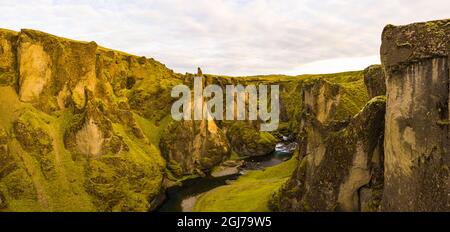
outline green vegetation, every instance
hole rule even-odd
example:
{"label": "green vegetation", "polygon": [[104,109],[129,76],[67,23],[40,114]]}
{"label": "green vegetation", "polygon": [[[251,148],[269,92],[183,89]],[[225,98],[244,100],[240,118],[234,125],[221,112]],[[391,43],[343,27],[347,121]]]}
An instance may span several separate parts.
{"label": "green vegetation", "polygon": [[352,82],[344,83],[339,84],[343,87],[342,96],[341,94],[340,104],[337,110],[336,116],[336,120],[347,119],[345,118],[351,117],[361,110],[366,103],[368,99],[368,95],[364,83],[364,79],[360,79]]}
{"label": "green vegetation", "polygon": [[200,197],[196,203],[193,211],[210,212],[233,212],[237,211],[256,212],[264,212],[269,211],[268,204],[271,197],[287,180],[291,175],[296,165],[296,158],[292,157],[290,160],[275,166],[267,168],[262,170],[250,171],[228,185],[219,187],[207,192]]}
{"label": "green vegetation", "polygon": [[[157,61],[101,47],[94,42],[84,42],[67,39],[32,30],[24,30],[20,33],[0,29],[0,48],[3,54],[0,58],[0,185],[1,210],[14,211],[144,211],[155,208],[160,202],[157,196],[164,190],[163,181],[168,179],[176,185],[187,179],[202,176],[231,155],[231,159],[241,159],[245,157],[270,153],[273,149],[281,132],[268,133],[259,131],[257,123],[253,125],[248,122],[186,123],[166,133],[174,123],[170,116],[170,107],[173,100],[170,95],[173,86],[182,83],[191,84],[192,75],[177,74]],[[292,76],[278,75],[243,77],[233,77],[205,75],[205,80],[225,84],[280,84],[282,106],[280,130],[292,132],[298,129],[299,118],[303,111],[302,101],[303,87],[319,80],[325,80],[340,87],[340,110],[336,113],[338,118],[345,118],[361,108],[367,99],[363,84],[361,72],[347,72],[337,74]],[[288,178],[295,166],[295,158],[287,162],[264,170],[250,172],[231,184],[206,193],[195,208],[202,211],[216,210],[267,211],[267,203],[270,197]],[[21,51],[22,63],[30,64],[20,68],[22,82],[28,78],[28,85],[19,82],[16,52]],[[162,142],[170,145],[171,157],[161,153]],[[42,70],[34,70],[38,66],[30,65],[38,59],[33,56],[38,56]],[[45,74],[45,85],[40,84]]]}
{"label": "green vegetation", "polygon": [[[19,211],[145,211],[156,206],[152,201],[162,190],[162,181],[165,174],[165,162],[159,149],[160,132],[166,127],[169,121],[168,113],[170,102],[170,87],[180,81],[175,74],[157,61],[98,47],[94,42],[81,42],[63,38],[32,30],[25,30],[18,34],[0,30],[0,48],[6,51],[4,38],[14,41],[21,37],[19,47],[24,50],[21,59],[29,59],[30,51],[27,46],[20,47],[25,42],[42,47],[44,56],[48,55],[53,65],[46,67],[51,74],[50,79],[36,98],[26,104],[18,99],[22,92],[33,91],[34,84],[29,85],[30,89],[25,89],[20,85],[15,85],[17,77],[8,72],[17,73],[10,57],[0,56],[0,79],[1,84],[0,107],[0,128],[2,132],[2,143],[0,147],[0,197],[2,198],[0,210]],[[78,133],[81,131],[98,143],[95,145],[101,149],[97,157],[82,152],[90,150],[92,145],[78,141]],[[136,104],[130,104],[130,99],[136,91],[147,97],[142,99],[134,98]],[[140,109],[144,108],[159,115],[150,115]],[[149,99],[159,103],[154,108],[150,106]],[[28,70],[21,70],[31,73],[38,73],[43,70]],[[87,127],[92,119],[95,126]],[[80,146],[88,147],[80,151]]]}
{"label": "green vegetation", "polygon": [[234,122],[229,128],[227,132],[227,136],[233,151],[242,156],[252,156],[265,155],[269,153],[274,150],[275,144],[279,141],[273,135],[267,132],[262,132],[248,123],[242,122]]}
{"label": "green vegetation", "polygon": [[436,123],[440,126],[446,126],[450,125],[450,121],[448,120],[441,120]]}
{"label": "green vegetation", "polygon": [[158,126],[153,122],[140,116],[136,114],[134,114],[134,116],[139,126],[143,131],[145,135],[153,145],[158,146],[160,141],[160,138],[164,130],[172,120],[170,116],[167,116],[160,121]]}
{"label": "green vegetation", "polygon": [[441,21],[430,21],[425,23],[427,33],[428,32],[434,33],[436,36],[440,36],[442,37],[446,36],[446,32],[444,28],[449,25],[450,22],[447,22],[444,26],[443,23],[445,22]]}
{"label": "green vegetation", "polygon": [[[11,156],[15,158],[14,161],[16,168],[2,179],[0,177],[0,190],[6,198],[9,211],[93,211],[94,209],[90,198],[83,189],[84,176],[83,165],[72,160],[71,155],[64,147],[62,139],[64,120],[65,117],[55,118],[30,108],[20,118],[18,122],[24,122],[23,126],[24,131],[15,131],[18,140],[14,139],[8,143],[8,148]],[[33,136],[28,136],[27,133],[40,133]],[[36,144],[38,148],[34,149],[32,144]],[[25,133],[23,136],[18,133]]]}
{"label": "green vegetation", "polygon": [[398,42],[396,43],[397,47],[406,48],[411,48],[412,46],[412,44],[408,42]]}

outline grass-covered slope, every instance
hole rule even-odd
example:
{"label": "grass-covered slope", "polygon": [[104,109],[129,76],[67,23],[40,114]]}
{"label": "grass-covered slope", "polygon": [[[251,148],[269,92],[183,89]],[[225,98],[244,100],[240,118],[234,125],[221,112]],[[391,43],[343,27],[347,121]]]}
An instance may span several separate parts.
{"label": "grass-covered slope", "polygon": [[155,60],[131,55],[97,46],[94,42],[78,42],[31,30],[23,30],[19,33],[0,29],[0,133],[0,211],[146,211],[155,207],[160,203],[159,197],[164,189],[165,162],[159,149],[160,134],[166,125],[171,103],[170,88],[181,81],[177,75]]}
{"label": "grass-covered slope", "polygon": [[296,162],[295,158],[290,159],[290,160],[273,167],[261,170],[250,171],[230,184],[216,188],[202,195],[198,200],[194,208],[194,211],[208,212],[264,212],[269,211],[268,202],[273,194],[288,180],[296,166]]}

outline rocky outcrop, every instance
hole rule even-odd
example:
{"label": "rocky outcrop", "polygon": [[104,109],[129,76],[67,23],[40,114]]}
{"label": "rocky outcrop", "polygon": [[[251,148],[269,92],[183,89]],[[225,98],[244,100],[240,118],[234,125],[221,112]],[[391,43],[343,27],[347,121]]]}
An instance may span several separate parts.
{"label": "rocky outcrop", "polygon": [[[215,120],[202,117],[202,120],[192,120],[172,121],[162,133],[159,146],[163,155],[167,161],[167,167],[171,174],[176,178],[181,178],[185,176],[199,175],[203,176],[211,171],[212,168],[229,158],[231,151],[228,141],[222,129],[217,124]],[[209,84],[216,80],[211,80],[204,76],[200,68],[198,68],[196,77],[201,77],[202,86]],[[194,75],[187,74],[184,81],[188,86],[193,86]],[[189,108],[194,110],[194,104]]]}
{"label": "rocky outcrop", "polygon": [[383,122],[385,105],[383,97],[374,98],[355,116],[349,120],[336,120],[335,112],[342,107],[340,89],[338,85],[333,85],[324,81],[319,81],[304,88],[303,100],[305,109],[301,121],[301,131],[299,135],[298,166],[288,183],[274,196],[271,202],[271,209],[285,211],[358,211],[362,209],[370,211],[376,211],[381,199],[383,163],[383,132],[384,126]]}
{"label": "rocky outcrop", "polygon": [[222,130],[218,128],[214,120],[204,120],[198,121],[189,121],[173,122],[162,135],[160,145],[162,152],[168,161],[168,169],[177,177],[181,177],[185,175],[203,175],[208,172],[214,167],[229,157],[231,151],[229,147],[228,142]]}
{"label": "rocky outcrop", "polygon": [[4,85],[13,84],[16,79],[16,70],[17,62],[15,48],[16,44],[17,32],[7,30],[3,29],[0,29],[0,85]]}
{"label": "rocky outcrop", "polygon": [[24,150],[30,153],[38,162],[40,166],[41,171],[46,179],[50,180],[55,178],[56,172],[52,159],[49,153],[53,151],[53,139],[49,133],[49,128],[46,122],[38,117],[35,112],[31,111],[25,111],[13,125],[15,135]]}
{"label": "rocky outcrop", "polygon": [[378,96],[382,96],[386,95],[386,93],[385,76],[384,71],[381,65],[371,65],[364,70],[364,80],[367,90],[369,98],[372,98]]}
{"label": "rocky outcrop", "polygon": [[109,153],[116,154],[129,151],[128,145],[123,141],[123,137],[116,133],[113,128],[113,121],[107,116],[110,116],[108,112],[102,112],[102,106],[92,98],[92,93],[87,92],[86,96],[87,100],[85,111],[75,116],[65,134],[64,141],[67,149],[71,149],[74,154],[80,154],[92,158],[96,158]]}
{"label": "rocky outcrop", "polygon": [[58,103],[56,97],[65,90],[71,92],[64,97],[70,97],[76,108],[80,109],[84,106],[85,98],[84,88],[95,91],[96,79],[96,57],[97,45],[95,42],[87,43],[69,40],[61,40],[60,38],[37,31],[31,30],[22,30],[19,36],[17,47],[19,76],[19,95],[21,101],[33,103],[45,111],[55,110],[58,109]]}
{"label": "rocky outcrop", "polygon": [[323,80],[319,80],[319,81],[304,87],[303,97],[303,101],[304,107],[315,114],[315,118],[318,122],[323,123],[332,119],[333,119],[337,111],[341,96],[340,91],[339,85],[328,82]]}
{"label": "rocky outcrop", "polygon": [[386,72],[387,102],[385,136],[385,184],[383,200],[383,210],[388,211],[450,211],[450,143],[449,120],[449,90],[450,20],[441,20],[396,27],[391,25],[386,26],[383,32],[382,39],[381,54],[382,64]]}
{"label": "rocky outcrop", "polygon": [[242,156],[260,156],[267,155],[274,151],[275,146],[278,141],[273,135],[268,132],[262,132],[251,123],[247,122],[236,122],[231,125],[227,130],[227,136],[230,142],[230,145],[234,151],[238,154]]}

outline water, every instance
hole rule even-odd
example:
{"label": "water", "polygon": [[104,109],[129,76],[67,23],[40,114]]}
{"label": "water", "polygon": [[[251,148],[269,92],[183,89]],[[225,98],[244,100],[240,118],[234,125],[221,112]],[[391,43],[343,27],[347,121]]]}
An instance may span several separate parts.
{"label": "water", "polygon": [[191,211],[195,203],[196,199],[200,194],[211,190],[217,187],[227,184],[227,180],[235,180],[242,174],[249,170],[257,170],[279,164],[290,159],[294,150],[297,146],[297,143],[291,142],[286,139],[282,143],[278,143],[275,148],[275,151],[270,154],[265,156],[253,157],[246,159],[243,165],[239,168],[240,173],[226,176],[216,177],[207,176],[209,177],[192,179],[184,181],[182,186],[177,186],[169,188],[166,193],[167,198],[158,211],[163,212],[172,212]]}
{"label": "water", "polygon": [[297,142],[290,142],[287,141],[276,144],[275,151],[270,154],[271,155],[263,156],[251,157],[245,160],[246,161],[242,167],[243,168],[249,170],[256,170],[268,167],[274,166],[290,159],[294,150],[295,150],[297,146]]}
{"label": "water", "polygon": [[[210,176],[206,177],[187,180],[183,182],[183,186],[178,186],[172,187],[168,189],[166,194],[167,198],[163,205],[157,211],[164,212],[173,212],[190,211],[187,209],[183,209],[183,200],[199,195],[201,193],[206,192],[220,186],[225,185],[227,180],[234,180],[238,178],[239,174],[232,175],[219,177],[212,177]],[[195,199],[191,199],[194,201],[195,204]]]}

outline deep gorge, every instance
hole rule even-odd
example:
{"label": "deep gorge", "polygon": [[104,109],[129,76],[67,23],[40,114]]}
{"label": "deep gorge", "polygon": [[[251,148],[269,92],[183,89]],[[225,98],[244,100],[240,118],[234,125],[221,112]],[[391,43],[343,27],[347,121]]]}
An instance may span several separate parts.
{"label": "deep gorge", "polygon": [[[242,165],[242,160],[263,157],[273,153],[277,145],[287,134],[297,146],[290,159],[278,164],[246,171],[236,179],[209,185],[193,206],[193,211],[450,211],[450,132],[449,127],[450,103],[450,19],[399,26],[387,25],[383,31],[380,51],[381,65],[373,65],[364,70],[333,74],[292,76],[274,75],[235,77],[198,73],[178,74],[152,58],[140,57],[102,47],[93,42],[76,41],[29,29],[18,32],[0,29],[0,211],[157,211],[165,201],[166,191],[196,180],[206,180],[215,173]],[[170,95],[172,87],[181,84],[193,87],[194,76],[200,76],[203,84],[280,85],[280,126],[276,132],[260,132],[258,121],[217,121],[204,119],[196,121],[174,121],[169,114],[174,100]]]}

